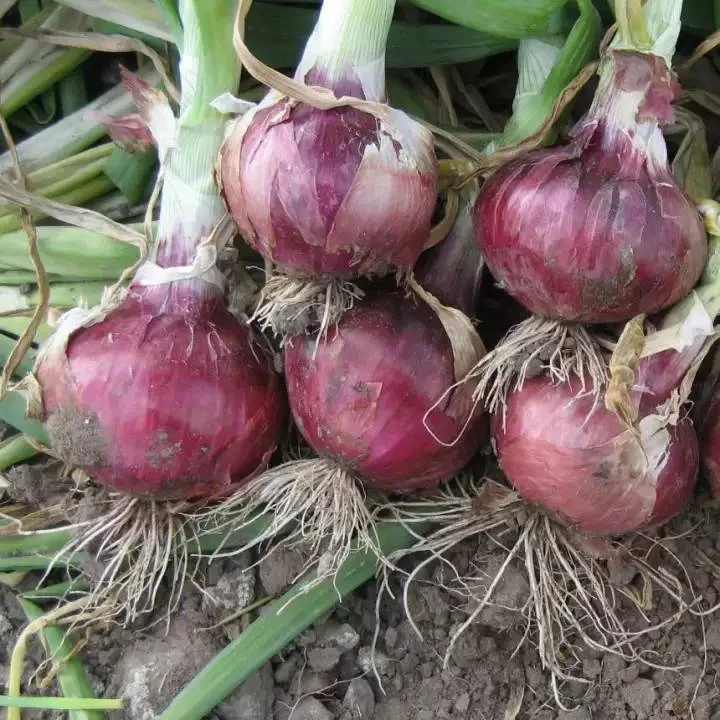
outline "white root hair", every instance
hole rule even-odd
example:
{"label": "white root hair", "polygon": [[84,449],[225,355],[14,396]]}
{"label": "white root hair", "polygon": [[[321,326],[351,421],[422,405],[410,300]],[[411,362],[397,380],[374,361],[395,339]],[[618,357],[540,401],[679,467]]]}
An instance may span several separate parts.
{"label": "white root hair", "polygon": [[557,383],[568,382],[574,375],[584,383],[589,375],[591,387],[583,386],[582,390],[598,394],[606,381],[607,369],[600,349],[590,332],[581,325],[561,323],[534,315],[510,329],[498,345],[480,360],[464,379],[476,381],[474,401],[483,403],[489,412],[494,413],[505,407],[505,401],[510,391],[520,389],[527,378],[546,370],[552,382]]}
{"label": "white root hair", "polygon": [[190,505],[184,502],[156,501],[113,493],[102,497],[97,505],[104,510],[92,519],[70,525],[74,536],[53,558],[41,582],[59,564],[78,563],[89,576],[91,586],[82,609],[73,619],[72,627],[85,626],[91,622],[117,622],[127,625],[156,612],[160,606],[159,597],[161,590],[167,590],[167,598],[163,598],[163,611],[155,622],[168,621],[180,604],[185,583],[197,575],[202,556],[191,548],[199,548],[199,540]]}
{"label": "white root hair", "polygon": [[363,487],[349,471],[330,459],[316,458],[294,460],[270,469],[253,479],[220,504],[207,510],[203,522],[204,532],[229,537],[253,526],[252,538],[236,547],[226,549],[227,542],[221,543],[212,557],[227,557],[274,540],[275,544],[259,554],[261,559],[268,556],[279,545],[299,549],[305,557],[304,568],[295,580],[312,570],[316,577],[306,585],[306,591],[322,580],[333,577],[353,550],[369,550],[382,558],[376,532],[376,512]]}
{"label": "white root hair", "polygon": [[354,283],[348,280],[333,278],[328,279],[290,276],[279,272],[275,272],[268,275],[260,294],[259,301],[249,321],[257,323],[263,331],[270,329],[276,336],[289,337],[317,330],[318,343],[325,337],[329,329],[337,323],[345,312],[349,310],[364,296],[364,292]]}
{"label": "white root hair", "polygon": [[[702,608],[689,574],[673,548],[674,538],[658,539],[638,532],[621,542],[602,541],[604,547],[635,578],[631,584],[614,583],[606,560],[587,551],[589,542],[540,511],[528,508],[516,493],[490,480],[448,490],[443,497],[428,498],[426,507],[419,501],[413,505],[398,506],[400,517],[436,519],[444,524],[411,548],[397,552],[388,558],[393,566],[417,551],[428,555],[406,575],[403,600],[406,615],[419,637],[423,637],[410,609],[409,591],[423,569],[436,560],[451,573],[449,578],[432,581],[473,608],[451,639],[444,658],[446,668],[459,639],[490,605],[509,566],[521,569],[528,579],[529,592],[521,607],[509,608],[524,618],[526,629],[518,648],[526,641],[535,643],[543,668],[549,671],[555,701],[561,709],[573,710],[563,702],[562,685],[568,681],[592,684],[573,670],[581,664],[578,648],[582,646],[617,655],[629,662],[640,661],[654,668],[673,669],[659,662],[654,652],[642,646],[649,633],[671,626],[687,613],[703,617],[715,612],[720,606]],[[489,574],[476,564],[464,575],[453,564],[447,553],[461,542],[483,536],[502,551],[500,567]],[[652,622],[648,614],[657,591],[671,600],[674,609],[658,622]],[[512,535],[512,542],[502,542],[502,536]],[[628,615],[628,607],[636,612]]]}

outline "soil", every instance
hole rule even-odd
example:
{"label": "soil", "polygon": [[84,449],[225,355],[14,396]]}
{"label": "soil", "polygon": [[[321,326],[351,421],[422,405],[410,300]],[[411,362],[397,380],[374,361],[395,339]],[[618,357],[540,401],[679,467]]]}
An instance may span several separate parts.
{"label": "soil", "polygon": [[[458,642],[446,669],[442,661],[450,639],[471,609],[437,585],[439,567],[430,565],[409,592],[409,605],[423,638],[419,638],[402,610],[399,580],[392,582],[395,599],[386,593],[380,603],[380,626],[374,658],[379,678],[372,669],[378,583],[367,583],[272,661],[207,717],[213,720],[489,720],[514,718],[540,720],[669,720],[673,719],[720,720],[720,623],[717,615],[703,618],[687,614],[673,626],[654,632],[642,642],[656,665],[672,665],[675,669],[662,669],[583,649],[575,673],[592,684],[566,683],[560,689],[568,710],[557,709],[546,672],[541,669],[532,634],[518,651],[526,629],[517,609],[527,597],[527,579],[520,565],[511,566],[499,586],[494,607],[487,608]],[[127,710],[111,716],[131,720],[153,720],[176,694],[227,642],[241,632],[262,609],[217,626],[218,622],[265,596],[276,594],[297,575],[302,562],[295,551],[277,551],[250,571],[251,557],[223,559],[203,569],[203,592],[193,585],[186,588],[181,605],[169,620],[126,629],[114,626],[94,635],[81,654],[98,696],[124,697]],[[697,498],[690,509],[667,527],[665,535],[678,537],[672,545],[685,566],[703,607],[720,600],[720,569],[707,560],[714,558],[720,566],[720,515],[702,498]],[[7,676],[11,641],[25,622],[12,590],[0,584],[0,672]],[[501,563],[499,552],[472,540],[456,550],[455,560],[462,566],[482,558],[486,570]],[[653,624],[672,611],[672,602],[658,590],[647,615]],[[28,680],[46,655],[35,640],[29,646],[25,675]],[[31,720],[60,716],[26,710],[22,716]]]}

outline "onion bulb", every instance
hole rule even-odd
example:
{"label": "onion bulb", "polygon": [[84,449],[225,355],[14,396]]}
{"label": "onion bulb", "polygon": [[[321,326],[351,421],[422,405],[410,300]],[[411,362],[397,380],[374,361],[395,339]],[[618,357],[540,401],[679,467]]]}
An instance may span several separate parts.
{"label": "onion bulb", "polygon": [[[369,297],[343,317],[336,332],[318,345],[314,335],[295,336],[289,341],[284,350],[286,379],[291,410],[300,431],[318,455],[335,458],[350,470],[365,486],[376,489],[409,492],[416,489],[433,487],[453,476],[470,459],[483,435],[484,412],[472,409],[471,392],[462,385],[435,407],[447,387],[456,383],[453,349],[444,327],[431,308],[419,298],[399,292],[384,292]],[[470,417],[472,418],[466,432],[455,442]]]}
{"label": "onion bulb", "polygon": [[503,288],[534,313],[557,320],[590,323],[622,322],[641,313],[654,313],[677,302],[695,286],[706,260],[706,242],[700,215],[673,179],[667,160],[667,151],[660,126],[673,121],[672,103],[679,91],[674,75],[663,59],[653,54],[611,49],[603,60],[599,86],[591,108],[572,130],[570,145],[537,151],[512,161],[496,172],[483,187],[475,215],[477,236],[489,268]]}
{"label": "onion bulb", "polygon": [[[214,180],[214,162],[224,137],[226,118],[210,104],[217,96],[236,87],[241,71],[231,43],[232,3],[214,3],[211,10],[204,0],[180,0],[178,10],[184,31],[180,51],[182,89],[179,115],[176,119],[165,96],[127,73],[124,80],[139,109],[132,123],[119,123],[135,132],[140,121],[156,144],[161,164],[161,192],[152,194],[148,217],[158,196],[160,207],[152,258],[143,260],[126,290],[117,285],[107,291],[98,308],[70,310],[38,355],[30,409],[46,421],[54,452],[69,464],[84,469],[93,481],[106,489],[101,502],[87,506],[72,538],[58,555],[65,558],[96,553],[88,567],[101,569],[75,623],[83,625],[110,617],[121,617],[128,623],[154,610],[163,581],[167,579],[168,592],[162,596],[171,610],[177,606],[185,578],[197,571],[189,545],[201,534],[200,518],[211,510],[210,502],[225,496],[267,467],[287,417],[286,397],[268,345],[243,318],[230,313],[225,300],[225,277],[216,264],[234,233]],[[91,211],[82,210],[84,221],[144,246],[145,238]],[[74,213],[66,208],[59,216],[62,220]]]}
{"label": "onion bulb", "polygon": [[[54,451],[68,464],[84,469],[99,484],[122,493],[158,499],[204,499],[227,494],[235,484],[264,469],[278,441],[285,413],[282,384],[272,365],[272,357],[262,338],[228,311],[218,289],[201,281],[181,281],[182,288],[173,283],[154,287],[133,285],[120,304],[97,322],[66,332],[63,326],[41,351],[35,374],[42,388],[43,413]],[[64,322],[78,317],[74,311]]]}
{"label": "onion bulb", "polygon": [[[329,0],[324,2],[294,78],[311,95],[309,88],[321,88],[344,101],[325,110],[313,105],[309,96],[299,103],[273,90],[255,109],[238,121],[219,154],[218,175],[225,201],[245,240],[278,269],[264,288],[264,309],[257,315],[282,335],[305,330],[306,325],[336,319],[344,306],[352,303],[353,289],[342,283],[361,277],[409,272],[428,240],[437,193],[437,173],[431,133],[404,113],[386,104],[384,52],[395,0]],[[316,297],[334,283],[340,290],[339,298],[328,297],[325,306]],[[354,99],[366,102],[362,109],[350,106]],[[343,286],[351,298],[343,300]]]}
{"label": "onion bulb", "polygon": [[604,536],[621,535],[664,522],[684,508],[694,486],[699,458],[697,438],[691,421],[672,412],[668,416],[658,413],[649,414],[639,420],[639,434],[623,426],[615,414],[600,406],[593,395],[583,394],[580,379],[554,385],[545,375],[526,380],[521,389],[508,395],[506,411],[493,417],[492,432],[499,464],[511,484],[529,503],[545,510],[565,524],[583,533]]}
{"label": "onion bulb", "polygon": [[313,459],[294,460],[268,470],[238,490],[225,505],[227,530],[250,521],[262,509],[273,521],[255,543],[290,529],[289,541],[302,540],[311,546],[309,565],[319,560],[318,578],[332,575],[356,542],[380,552],[376,544],[374,507],[367,502],[366,491],[406,493],[433,488],[458,472],[487,440],[487,418],[483,408],[474,405],[471,388],[461,382],[464,368],[473,364],[484,350],[472,325],[459,311],[442,306],[417,284],[415,293],[377,289],[343,315],[335,328],[324,335],[318,331],[289,338],[284,347],[285,372],[290,406],[296,425],[317,457]]}

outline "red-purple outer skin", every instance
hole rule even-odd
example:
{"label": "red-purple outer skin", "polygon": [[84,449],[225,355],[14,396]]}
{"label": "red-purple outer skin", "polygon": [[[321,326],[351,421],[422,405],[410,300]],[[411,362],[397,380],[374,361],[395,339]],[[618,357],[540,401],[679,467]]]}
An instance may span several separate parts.
{"label": "red-purple outer skin", "polygon": [[[321,343],[314,358],[315,336],[295,336],[285,348],[285,368],[290,406],[298,428],[318,455],[334,459],[370,488],[403,492],[433,487],[451,477],[469,461],[479,447],[487,441],[487,418],[482,409],[476,409],[464,434],[452,446],[439,443],[423,424],[423,417],[455,380],[450,342],[434,312],[422,301],[398,292],[383,292],[366,297],[360,305],[345,313],[336,330],[329,331],[327,340]],[[470,384],[464,384],[428,415],[427,422],[438,438],[449,444],[458,438],[472,407]]]}
{"label": "red-purple outer skin", "polygon": [[[64,356],[56,354],[40,365],[37,374],[44,391],[44,407],[47,420],[59,412],[58,421],[72,420],[62,432],[76,433],[75,421],[88,419],[101,458],[83,467],[97,483],[122,493],[159,499],[206,499],[223,495],[265,467],[278,442],[287,414],[285,393],[264,341],[228,312],[220,298],[187,298],[184,307],[166,300],[173,284],[150,288],[133,288],[119,308],[111,312],[103,321],[73,333]],[[63,438],[57,438],[59,448],[63,448]]]}
{"label": "red-purple outer skin", "polygon": [[[429,236],[437,192],[437,181],[434,156],[427,171],[422,173],[400,163],[363,162],[363,155],[369,146],[379,146],[384,124],[370,114],[350,108],[318,110],[302,103],[292,108],[286,99],[257,112],[240,141],[231,136],[221,150],[220,175],[223,197],[245,240],[285,272],[317,276],[354,277],[385,273],[390,269],[408,270],[413,266]],[[365,98],[359,81],[353,76],[332,88],[336,94]],[[311,71],[305,81],[312,85],[327,85],[322,75]]]}
{"label": "red-purple outer skin", "polygon": [[481,294],[481,287],[484,264],[481,252],[475,239],[472,221],[473,205],[468,205],[466,199],[462,198],[457,218],[448,236],[437,245],[422,254],[414,268],[414,276],[423,288],[431,293],[443,304],[460,310],[471,318],[475,318]]}
{"label": "red-purple outer skin", "polygon": [[714,389],[703,420],[700,432],[701,438],[701,455],[703,472],[709,484],[711,492],[714,498],[720,497],[720,383]]}
{"label": "red-purple outer skin", "polygon": [[644,89],[646,93],[638,111],[637,120],[665,122],[673,116],[670,104],[675,91],[674,80],[654,56],[614,51],[615,83],[609,96],[597,98],[593,109],[574,127],[570,145],[532,152],[500,168],[484,185],[475,210],[475,231],[489,269],[505,290],[533,312],[555,320],[599,323],[623,321],[641,313],[652,313],[676,303],[692,289],[704,268],[707,250],[706,236],[698,212],[673,180],[666,159],[660,160],[633,142],[634,134],[642,131],[636,126],[613,128],[613,106],[625,95]]}
{"label": "red-purple outer skin", "polygon": [[[675,426],[667,426],[671,438],[667,460],[656,479],[648,472],[640,472],[631,462],[637,456],[616,416],[604,408],[601,401],[593,408],[594,400],[591,394],[578,396],[582,384],[576,379],[569,383],[553,384],[543,375],[526,381],[521,389],[508,395],[505,426],[500,412],[491,421],[499,464],[511,484],[528,502],[544,509],[572,528],[586,534],[606,536],[621,535],[665,522],[683,509],[693,491],[699,463],[698,440],[690,419],[683,419]],[[591,387],[591,381],[586,379],[586,388]]]}

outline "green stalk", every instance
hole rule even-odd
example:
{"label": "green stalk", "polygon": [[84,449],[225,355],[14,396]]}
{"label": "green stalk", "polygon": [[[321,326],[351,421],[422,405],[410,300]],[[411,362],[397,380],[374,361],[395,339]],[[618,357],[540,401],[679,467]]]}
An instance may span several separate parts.
{"label": "green stalk", "polygon": [[[20,26],[24,30],[36,30],[52,15],[56,8],[52,5],[49,5]],[[0,64],[5,62],[25,41],[23,38],[10,38],[0,41]],[[4,9],[3,3],[10,4],[14,4],[14,0],[2,0],[0,3],[0,10]]]}
{"label": "green stalk", "polygon": [[[15,345],[15,341],[7,336],[0,334],[0,360],[4,366]],[[25,356],[20,362],[16,370],[16,374],[19,378],[32,371],[34,363],[34,351],[28,351]]]}
{"label": "green stalk", "polygon": [[[231,41],[237,3],[226,0],[180,0],[179,13],[183,27],[183,42],[180,54],[181,98],[175,150],[168,156],[159,217],[155,260],[161,265],[167,264],[166,258],[172,258],[173,265],[183,257],[185,262],[191,262],[197,245],[225,214],[224,206],[215,182],[214,167],[217,154],[224,140],[226,117],[210,105],[220,94],[237,91],[240,75],[240,66]],[[187,204],[194,208],[188,213]]]}
{"label": "green stalk", "polygon": [[122,699],[61,698],[55,697],[35,697],[29,696],[13,697],[0,695],[0,707],[34,709],[74,712],[81,711],[88,712],[93,711],[101,713],[96,717],[104,717],[103,711],[123,710],[124,706]]}
{"label": "green stalk", "polygon": [[[82,205],[105,194],[114,188],[113,183],[104,174],[100,174],[85,184],[75,188],[52,199],[67,205]],[[9,233],[21,227],[19,214],[16,216],[8,215],[0,217],[0,234]],[[34,220],[39,221],[47,216],[40,212],[35,212],[30,214]]]}
{"label": "green stalk", "polygon": [[116,146],[112,153],[104,163],[103,170],[105,174],[121,192],[127,201],[132,204],[138,203],[145,197],[154,174],[157,157],[155,149],[140,153],[129,153]]}
{"label": "green stalk", "polygon": [[[373,577],[378,567],[378,558],[373,552],[356,550],[340,568],[334,578],[321,582],[308,590],[300,583],[270,606],[269,610],[256,620],[209,663],[174,699],[157,720],[201,720],[218,704],[289,643],[338,604],[342,598]],[[409,546],[430,528],[429,524],[415,525],[415,535],[398,522],[384,522],[377,526],[379,546],[384,555]]]}
{"label": "green stalk", "polygon": [[663,58],[669,67],[671,65],[681,27],[682,0],[653,0],[645,5],[641,4],[642,0],[614,0],[614,6],[618,27],[618,32],[610,47],[643,52],[648,52]]}
{"label": "green stalk", "polygon": [[[64,176],[48,184],[32,191],[45,198],[54,199],[74,193],[86,191],[90,183],[95,180],[103,173],[106,162],[105,157],[87,164]],[[0,207],[0,223],[7,222],[7,218],[18,218],[17,208],[9,203],[2,203]],[[35,217],[42,217],[38,212]]]}
{"label": "green stalk", "polygon": [[48,436],[42,423],[27,417],[26,412],[26,398],[17,391],[8,391],[0,401],[0,420],[14,427],[23,433],[42,443],[49,445],[50,441]]}
{"label": "green stalk", "polygon": [[331,3],[323,3],[314,32],[308,42],[308,48],[312,48],[311,55],[316,55],[318,64],[325,68],[331,78],[342,76],[354,68],[368,66],[379,61],[384,62],[386,46],[396,0],[337,0]]}
{"label": "green stalk", "polygon": [[512,145],[522,141],[542,127],[562,91],[596,52],[602,26],[599,15],[590,0],[577,0],[581,14],[555,58],[551,46],[557,41],[537,39],[527,39],[519,55],[520,71],[520,85],[513,108],[513,114],[497,144],[499,147]]}
{"label": "green stalk", "polygon": [[14,465],[29,459],[38,455],[38,451],[29,443],[23,435],[17,435],[0,442],[0,472]]}
{"label": "green stalk", "polygon": [[[39,226],[37,230],[40,253],[47,272],[52,275],[76,277],[80,269],[87,280],[116,280],[127,267],[134,265],[139,256],[139,251],[135,246],[112,239],[91,231],[68,226],[47,227]],[[28,251],[27,238],[22,230],[0,235],[0,269],[13,269],[33,271],[33,265]],[[135,225],[133,227],[141,230],[141,226]]]}
{"label": "green stalk", "polygon": [[0,92],[0,111],[6,115],[10,115],[51,87],[59,80],[76,68],[90,56],[90,52],[84,49],[72,48],[67,49],[63,48],[50,53],[35,65],[25,68],[15,75]]}
{"label": "green stalk", "polygon": [[80,592],[85,592],[91,588],[90,584],[81,577],[83,576],[79,576],[72,579],[51,585],[45,585],[41,587],[21,593],[21,598],[35,602],[39,602],[62,599],[67,597],[73,593]]}
{"label": "green stalk", "polygon": [[568,0],[536,0],[532,3],[525,0],[456,0],[412,0],[413,4],[459,25],[463,25],[476,30],[507,38],[520,39],[524,37],[543,36],[555,34],[562,28],[562,11]]}
{"label": "green stalk", "polygon": [[41,553],[45,555],[51,556],[60,551],[73,537],[71,531],[63,529],[37,532],[14,536],[0,536],[0,558],[4,558],[0,562],[4,562],[5,556],[14,553],[21,553],[28,555]]}
{"label": "green stalk", "polygon": [[[30,138],[19,143],[17,147],[18,155],[25,173],[31,173],[63,159],[67,158],[89,147],[108,134],[105,128],[100,122],[87,118],[87,112],[96,111],[111,115],[124,115],[135,111],[134,103],[123,87],[119,84],[83,108]],[[156,70],[145,67],[138,73],[139,77],[155,87],[160,82]],[[0,172],[14,167],[10,153],[6,152],[0,156]]]}
{"label": "green stalk", "polygon": [[[31,321],[30,316],[18,316],[12,317],[0,318],[0,334],[7,333],[11,334],[16,341],[25,330]],[[39,343],[43,342],[54,333],[54,328],[45,323],[42,323],[35,335],[35,342]]]}
{"label": "green stalk", "polygon": [[174,37],[160,8],[154,4],[152,0],[55,0],[58,4],[72,8],[87,15],[116,23],[150,36],[172,42]]}
{"label": "green stalk", "polygon": [[615,0],[615,15],[619,35],[625,45],[643,51],[649,50],[651,45],[650,36],[640,0]]}
{"label": "green stalk", "polygon": [[[112,703],[96,710],[84,708],[71,708],[73,704],[78,701],[85,703],[89,700],[96,700],[92,685],[79,658],[75,656],[73,646],[69,641],[65,630],[57,626],[47,626],[40,633],[41,638],[48,658],[59,663],[57,678],[65,700],[65,707],[69,712],[69,720],[103,720],[104,716],[103,709],[116,709],[118,700],[103,701]],[[44,613],[42,609],[26,598],[18,597],[18,601],[29,622],[41,618]],[[67,701],[71,701],[69,706]]]}
{"label": "green stalk", "polygon": [[116,145],[112,143],[105,143],[54,162],[50,163],[39,169],[26,174],[26,180],[28,189],[34,192],[68,177],[71,174],[96,161],[108,158]]}
{"label": "green stalk", "polygon": [[[0,270],[0,285],[18,285],[31,284],[35,283],[37,279],[35,273],[31,271]],[[49,275],[49,279],[55,277]]]}
{"label": "green stalk", "polygon": [[183,41],[183,26],[178,11],[177,3],[173,0],[155,0],[155,4],[162,10],[165,20],[173,36],[175,44],[181,48]]}
{"label": "green stalk", "polygon": [[[0,572],[33,571],[46,570],[50,565],[53,558],[49,556],[45,557],[40,555],[27,555],[29,556],[5,557],[0,557]],[[71,556],[69,557],[63,557],[62,563],[57,563],[57,567],[73,564],[77,564],[81,561],[81,556]]]}
{"label": "green stalk", "polygon": [[[99,303],[106,287],[106,282],[82,282],[78,283],[51,283],[50,288],[50,307],[69,308],[84,304],[91,306]],[[0,285],[0,315],[27,311],[35,308],[39,302],[40,296],[39,291],[33,288],[26,292],[22,286],[6,286]]]}

